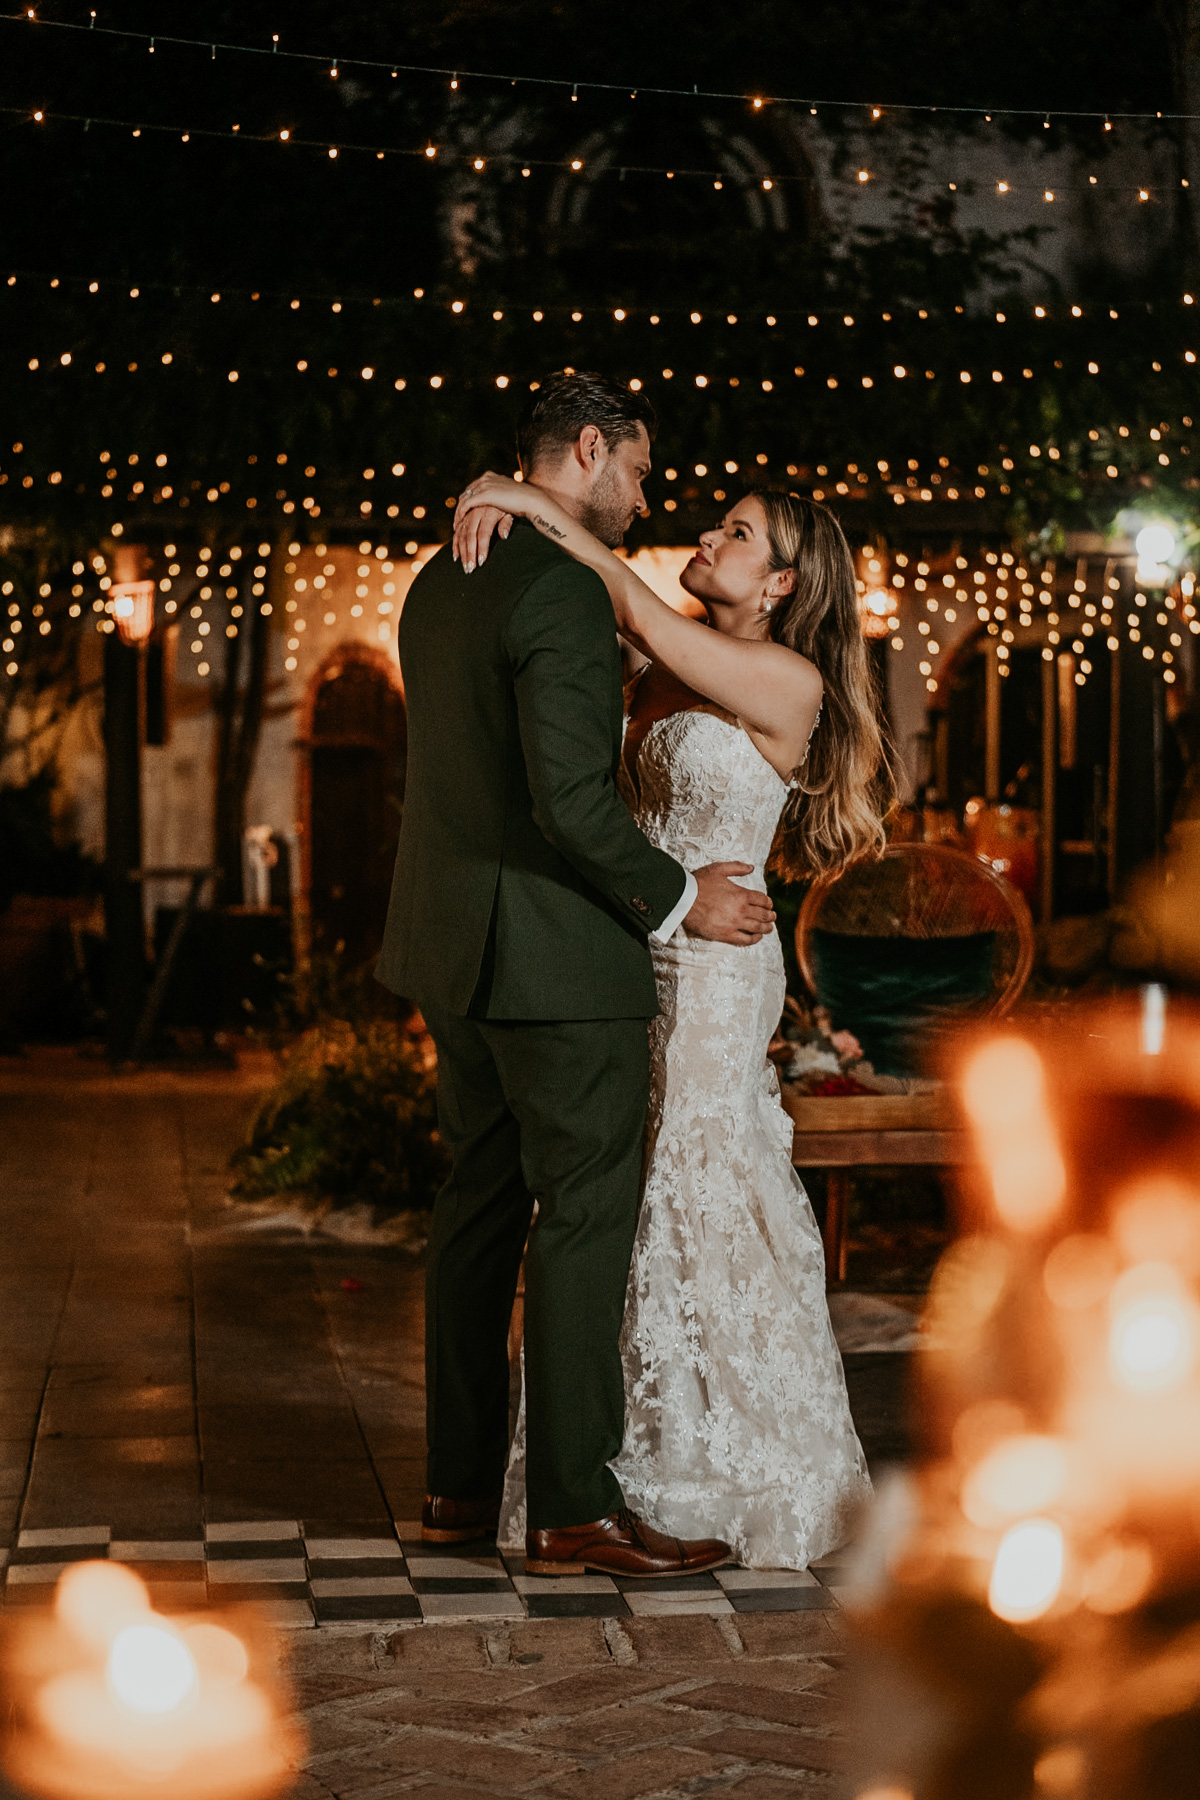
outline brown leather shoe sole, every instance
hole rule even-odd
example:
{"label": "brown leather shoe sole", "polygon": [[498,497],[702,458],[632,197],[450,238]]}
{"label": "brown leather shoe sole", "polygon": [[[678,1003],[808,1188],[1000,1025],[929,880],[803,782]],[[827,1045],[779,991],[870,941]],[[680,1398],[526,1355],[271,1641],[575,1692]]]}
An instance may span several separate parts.
{"label": "brown leather shoe sole", "polygon": [[485,1525],[453,1529],[421,1526],[421,1542],[432,1544],[454,1544],[495,1537],[498,1523],[493,1523],[489,1526]]}
{"label": "brown leather shoe sole", "polygon": [[590,1571],[611,1576],[620,1575],[629,1579],[657,1580],[702,1573],[735,1561],[732,1554],[726,1554],[685,1568],[663,1569],[641,1572],[636,1570],[610,1567],[601,1562],[583,1558],[573,1561],[525,1560],[525,1573],[534,1576],[568,1576]]}
{"label": "brown leather shoe sole", "polygon": [[422,1509],[421,1524],[421,1541],[431,1545],[457,1545],[483,1539],[494,1539],[498,1529],[502,1498],[498,1493],[491,1497],[459,1499],[427,1495]]}

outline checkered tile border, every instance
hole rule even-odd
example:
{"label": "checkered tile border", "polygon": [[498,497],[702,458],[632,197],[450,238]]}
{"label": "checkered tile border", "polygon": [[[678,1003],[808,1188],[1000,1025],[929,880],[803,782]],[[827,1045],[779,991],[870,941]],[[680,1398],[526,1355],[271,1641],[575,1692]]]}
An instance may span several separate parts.
{"label": "checkered tile border", "polygon": [[127,1563],[145,1579],[157,1604],[174,1609],[255,1601],[280,1625],[298,1627],[356,1622],[463,1621],[472,1619],[659,1616],[701,1613],[788,1612],[836,1608],[840,1571],[831,1560],[804,1571],[749,1570],[731,1566],[706,1574],[647,1581],[589,1573],[557,1579],[526,1575],[523,1557],[501,1552],[485,1542],[443,1548],[421,1544],[419,1524],[397,1523],[394,1536],[359,1526],[345,1530],[295,1521],[250,1521],[207,1525],[203,1538],[183,1540],[116,1539],[108,1526],[22,1530],[13,1551],[0,1550],[6,1607],[44,1602],[64,1568],[74,1561],[100,1557]]}

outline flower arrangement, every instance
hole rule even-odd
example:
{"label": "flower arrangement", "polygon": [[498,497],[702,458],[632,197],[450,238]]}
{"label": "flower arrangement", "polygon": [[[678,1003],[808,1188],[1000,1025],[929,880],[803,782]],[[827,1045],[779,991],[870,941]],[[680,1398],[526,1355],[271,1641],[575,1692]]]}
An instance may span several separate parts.
{"label": "flower arrangement", "polygon": [[828,1010],[818,1005],[808,1008],[789,994],[778,1030],[769,1052],[778,1069],[780,1078],[807,1095],[830,1097],[879,1092],[878,1079],[864,1058],[861,1045],[851,1032],[833,1030]]}

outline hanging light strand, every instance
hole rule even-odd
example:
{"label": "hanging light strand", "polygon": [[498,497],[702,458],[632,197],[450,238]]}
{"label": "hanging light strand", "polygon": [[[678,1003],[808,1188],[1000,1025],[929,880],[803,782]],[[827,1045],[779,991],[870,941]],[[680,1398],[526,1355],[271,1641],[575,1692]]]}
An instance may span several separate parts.
{"label": "hanging light strand", "polygon": [[272,56],[324,67],[335,77],[339,69],[374,69],[394,77],[401,73],[447,79],[456,90],[466,81],[500,83],[509,87],[520,84],[561,91],[572,97],[581,93],[642,95],[706,101],[721,100],[749,105],[755,110],[779,104],[860,113],[876,122],[889,113],[966,116],[990,122],[1000,118],[1036,118],[1049,127],[1053,120],[1094,120],[1106,131],[1114,121],[1197,120],[1200,114],[1181,112],[970,105],[904,101],[882,104],[876,99],[847,99],[789,94],[771,94],[681,86],[671,86],[536,75],[526,71],[504,73],[407,62],[386,58],[336,56],[280,48],[280,34],[274,34],[270,43],[246,44],[138,31],[96,24],[94,15],[88,24],[56,19],[43,19],[26,11],[1,17],[0,22],[124,39],[136,42],[202,50],[213,61],[218,53],[233,55]]}
{"label": "hanging light strand", "polygon": [[[413,147],[299,137],[291,128],[257,132],[244,130],[236,123],[226,128],[141,121],[14,106],[0,106],[0,114],[43,125],[51,120],[129,132],[135,139],[147,134],[189,142],[194,138],[281,146],[290,151],[308,149],[335,161],[342,153],[373,156],[378,162],[394,158],[440,162],[458,168],[471,169],[480,177],[538,168],[580,174],[587,166],[581,157],[541,158],[502,150],[481,158],[474,150],[457,151],[430,143]],[[929,181],[932,192],[953,191],[996,200],[1002,204],[1009,194],[1038,193],[1046,204],[1068,193],[1114,193],[1140,205],[1153,199],[1162,200],[1189,185],[1187,177],[1171,183],[1125,181],[1100,185],[1094,176],[1081,186],[1059,185],[1052,189],[1000,180],[985,184]],[[803,171],[752,175],[718,168],[613,163],[588,171],[588,179],[614,176],[621,181],[630,175],[703,180],[733,193],[770,192],[780,185],[807,188],[812,178]],[[845,184],[855,192],[862,192],[870,172],[861,169],[854,182]]]}
{"label": "hanging light strand", "polygon": [[1117,323],[1164,315],[1171,307],[1193,308],[1196,296],[1187,291],[1176,300],[1139,301],[1122,298],[1118,308],[1101,299],[1055,305],[1023,299],[989,303],[986,312],[907,300],[894,301],[887,312],[858,308],[850,315],[843,304],[781,306],[769,312],[743,309],[734,314],[718,307],[703,313],[687,303],[612,306],[594,301],[546,303],[531,308],[528,303],[493,298],[473,304],[435,294],[419,285],[406,294],[368,297],[301,290],[236,287],[212,282],[136,281],[114,277],[65,276],[22,267],[0,276],[0,286],[13,289],[23,282],[46,282],[51,289],[83,288],[91,295],[139,300],[152,294],[202,296],[215,305],[223,300],[282,303],[293,312],[304,306],[324,306],[339,314],[349,307],[442,311],[465,323],[478,324],[485,316],[497,323],[527,316],[538,322],[558,314],[576,324],[647,322],[653,326],[686,318],[695,324],[706,323],[723,334],[728,329],[778,326],[781,320],[803,319],[811,329],[823,325],[853,333],[884,324],[980,327],[1010,325],[1025,317],[1049,324],[1099,323],[1106,332]]}

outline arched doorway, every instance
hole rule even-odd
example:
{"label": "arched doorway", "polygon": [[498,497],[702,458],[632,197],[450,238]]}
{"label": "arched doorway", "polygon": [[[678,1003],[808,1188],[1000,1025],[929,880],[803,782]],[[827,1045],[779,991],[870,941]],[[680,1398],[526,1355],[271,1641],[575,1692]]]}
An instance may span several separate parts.
{"label": "arched doorway", "polygon": [[307,700],[308,728],[302,740],[307,753],[307,888],[312,948],[329,953],[340,948],[348,963],[357,964],[376,954],[381,942],[400,827],[406,760],[406,717],[398,671],[390,658],[363,645],[345,644],[329,655],[315,674]]}

